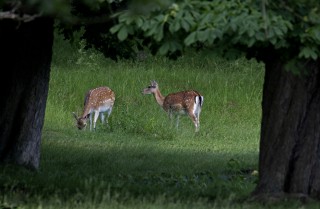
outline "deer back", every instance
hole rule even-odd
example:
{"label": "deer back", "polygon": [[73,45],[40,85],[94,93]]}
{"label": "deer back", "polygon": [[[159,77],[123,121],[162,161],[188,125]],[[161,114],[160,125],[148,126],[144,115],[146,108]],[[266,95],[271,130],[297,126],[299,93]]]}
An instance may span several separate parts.
{"label": "deer back", "polygon": [[[164,110],[167,111],[171,110],[173,111],[185,113],[190,111],[194,109],[194,105],[196,104],[196,97],[198,97],[201,99],[202,97],[199,92],[192,90],[188,91],[183,91],[175,93],[172,93],[165,97],[163,105]],[[201,102],[200,100],[200,104],[201,106]]]}

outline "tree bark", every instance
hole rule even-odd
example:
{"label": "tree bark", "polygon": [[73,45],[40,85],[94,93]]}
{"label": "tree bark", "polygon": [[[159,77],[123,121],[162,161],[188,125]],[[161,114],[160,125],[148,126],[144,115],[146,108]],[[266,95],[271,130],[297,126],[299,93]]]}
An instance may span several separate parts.
{"label": "tree bark", "polygon": [[53,20],[50,18],[37,18],[29,22],[20,22],[13,20],[0,20],[0,66],[2,70],[1,92],[0,113],[1,111],[0,124],[0,162],[18,164],[30,168],[35,169],[39,168],[40,156],[41,134],[44,121],[46,103],[48,92],[51,59],[52,57],[53,33]]}
{"label": "tree bark", "polygon": [[255,197],[262,196],[287,196],[320,198],[320,91],[320,60],[315,61],[311,60],[296,65],[299,69],[299,74],[294,75],[295,69],[285,70],[285,66],[280,59],[273,59],[265,62],[266,71],[265,76],[265,81],[263,89],[262,114],[259,163],[259,182],[253,194]]}

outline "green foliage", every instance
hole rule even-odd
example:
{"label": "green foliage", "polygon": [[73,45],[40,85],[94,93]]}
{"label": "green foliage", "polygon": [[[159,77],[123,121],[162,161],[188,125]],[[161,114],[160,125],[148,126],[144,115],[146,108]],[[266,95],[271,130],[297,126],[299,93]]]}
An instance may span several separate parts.
{"label": "green foliage", "polygon": [[[264,0],[260,1],[250,0],[240,1],[236,0],[226,1],[222,0],[208,1],[188,0],[175,2],[168,0],[164,1],[136,0],[131,1],[115,0],[101,0],[63,1],[59,0],[49,1],[29,0],[22,3],[29,7],[34,8],[42,14],[56,17],[59,22],[65,36],[69,39],[74,31],[85,28],[82,38],[86,40],[86,49],[93,47],[101,51],[107,57],[117,60],[121,58],[134,58],[137,50],[148,48],[153,54],[167,55],[175,59],[184,52],[185,48],[192,47],[199,49],[207,48],[218,54],[235,59],[245,54],[251,57],[255,57],[264,61],[272,54],[282,58],[285,62],[295,59],[318,59],[320,51],[320,3],[316,0],[305,1],[295,0],[288,3],[284,1],[277,2]],[[17,8],[13,2],[11,9],[21,13],[26,12],[22,7]],[[4,10],[9,1],[2,1],[0,5],[0,11]]]}
{"label": "green foliage", "polygon": [[[311,1],[303,3],[300,1],[291,1],[289,5],[285,2],[251,1],[253,0],[238,1],[234,0],[230,1],[216,0],[218,1],[204,1],[188,0],[175,2],[168,6],[160,8],[156,11],[145,14],[134,13],[130,10],[122,11],[117,14],[119,23],[111,28],[111,32],[117,34],[124,40],[127,36],[121,35],[125,30],[129,35],[142,34],[146,38],[150,38],[155,42],[149,41],[150,46],[157,45],[159,54],[166,54],[183,50],[183,48],[192,46],[197,48],[202,47],[209,48],[218,53],[233,57],[241,52],[255,54],[255,56],[263,55],[263,50],[272,48],[280,54],[286,61],[294,58],[315,59],[319,58],[320,34],[320,5],[319,1]],[[283,49],[287,50],[288,54],[283,56]]]}

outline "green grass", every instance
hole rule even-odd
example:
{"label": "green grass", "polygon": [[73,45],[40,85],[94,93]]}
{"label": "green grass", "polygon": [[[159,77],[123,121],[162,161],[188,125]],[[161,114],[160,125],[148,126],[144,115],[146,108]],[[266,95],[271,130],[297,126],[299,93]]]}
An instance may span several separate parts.
{"label": "green grass", "polygon": [[[55,43],[50,85],[41,150],[41,165],[39,171],[35,172],[9,165],[1,167],[0,182],[0,208],[159,208],[266,208],[270,207],[245,201],[253,190],[257,181],[257,176],[252,175],[252,171],[257,170],[263,77],[263,65],[256,62],[243,59],[230,61],[204,54],[190,53],[174,62],[162,57],[151,57],[142,62],[121,61],[117,63],[105,58],[97,52],[81,50],[83,43],[73,46],[65,42],[58,36]],[[188,117],[181,118],[179,130],[172,127],[166,115],[151,95],[142,95],[140,91],[154,79],[158,81],[162,94],[188,89],[196,89],[204,95],[204,104],[200,119],[200,132],[195,134],[192,122]],[[81,113],[85,94],[88,89],[106,84],[116,92],[116,102],[107,127],[101,125],[99,120],[95,132],[77,130],[72,112]],[[279,208],[299,207],[299,203],[283,203],[272,207]]]}

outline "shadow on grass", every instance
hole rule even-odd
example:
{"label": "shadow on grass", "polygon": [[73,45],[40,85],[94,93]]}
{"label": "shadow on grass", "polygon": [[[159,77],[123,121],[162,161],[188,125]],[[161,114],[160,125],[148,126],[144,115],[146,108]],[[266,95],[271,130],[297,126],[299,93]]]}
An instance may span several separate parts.
{"label": "shadow on grass", "polygon": [[66,201],[79,198],[79,201],[87,198],[100,200],[106,195],[110,198],[117,198],[125,201],[134,198],[146,199],[152,201],[160,196],[164,196],[172,201],[185,202],[202,199],[206,201],[229,198],[231,196],[242,199],[248,196],[254,187],[257,177],[252,174],[255,165],[251,165],[239,159],[257,158],[257,153],[234,155],[201,151],[193,151],[180,149],[158,142],[143,140],[138,138],[130,139],[126,137],[120,138],[110,136],[105,140],[97,139],[81,140],[77,138],[67,139],[43,140],[42,149],[41,167],[39,171],[34,172],[13,166],[1,166],[0,192],[10,197],[19,197],[20,202],[28,202],[37,199],[47,200],[54,196],[61,201]]}

